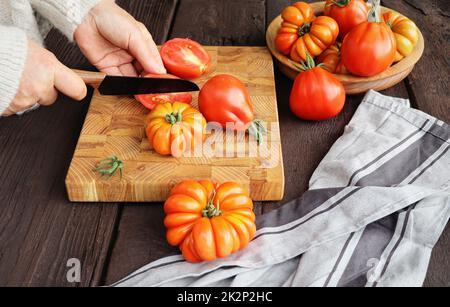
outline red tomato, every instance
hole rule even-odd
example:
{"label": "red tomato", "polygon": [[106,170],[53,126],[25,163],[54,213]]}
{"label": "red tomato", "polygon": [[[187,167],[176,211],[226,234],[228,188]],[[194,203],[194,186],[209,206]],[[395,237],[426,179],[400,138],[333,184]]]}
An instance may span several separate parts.
{"label": "red tomato", "polygon": [[205,48],[196,42],[188,39],[182,39],[176,38],[165,43],[162,47],[160,52],[164,63],[169,72],[183,79],[194,79],[208,73],[211,65],[211,58],[209,54],[205,49]]}
{"label": "red tomato", "polygon": [[334,19],[338,23],[339,27],[339,37],[341,40],[345,38],[346,34],[350,32],[353,28],[362,23],[368,20],[368,16],[369,10],[367,4],[362,0],[327,0],[324,14]]}
{"label": "red tomato", "polygon": [[344,106],[346,97],[344,88],[341,82],[330,73],[324,69],[316,67],[312,58],[308,55],[308,63],[304,65],[305,71],[299,74],[295,80],[290,99],[290,106],[293,113],[301,119],[318,121],[332,118],[338,115],[342,110]]}
{"label": "red tomato", "polygon": [[252,123],[255,119],[253,105],[252,105],[249,92],[246,86],[238,79],[229,75],[217,75],[209,80],[202,88],[199,95],[199,108],[201,112],[209,122],[217,122],[225,128],[227,123],[236,123],[235,130],[242,131],[246,130]]}
{"label": "red tomato", "polygon": [[[162,101],[169,102],[180,102],[188,104],[191,104],[192,100],[192,93],[170,93],[166,94],[156,94],[136,95],[135,98],[147,108],[152,111],[157,104]],[[172,75],[166,74],[159,75],[153,74],[148,74],[144,77],[153,78],[161,78],[176,79],[180,79],[177,77]]]}
{"label": "red tomato", "polygon": [[395,59],[397,48],[395,36],[389,26],[384,23],[376,22],[364,22],[356,27],[345,37],[341,51],[343,64],[352,74],[364,77],[370,77],[378,74],[384,71],[392,65]]}

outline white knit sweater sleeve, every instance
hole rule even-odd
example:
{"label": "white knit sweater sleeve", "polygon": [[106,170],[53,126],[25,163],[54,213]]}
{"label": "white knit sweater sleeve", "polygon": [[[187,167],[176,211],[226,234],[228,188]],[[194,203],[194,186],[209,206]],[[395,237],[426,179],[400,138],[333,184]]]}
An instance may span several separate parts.
{"label": "white knit sweater sleeve", "polygon": [[2,114],[6,109],[15,96],[19,87],[22,72],[26,62],[28,47],[28,41],[25,32],[17,28],[0,25],[0,114]]}
{"label": "white knit sweater sleeve", "polygon": [[36,11],[50,22],[72,41],[74,32],[83,20],[87,13],[97,4],[102,0],[30,0],[32,6]]}

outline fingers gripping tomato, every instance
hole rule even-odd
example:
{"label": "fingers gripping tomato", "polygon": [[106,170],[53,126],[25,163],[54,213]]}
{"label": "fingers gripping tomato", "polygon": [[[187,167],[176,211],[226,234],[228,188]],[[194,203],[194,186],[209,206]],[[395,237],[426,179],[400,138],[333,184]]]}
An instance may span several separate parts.
{"label": "fingers gripping tomato", "polygon": [[342,41],[347,34],[355,27],[361,23],[367,21],[369,10],[367,4],[362,0],[327,0],[325,5],[325,9],[324,14],[332,18],[336,21],[339,26],[339,37]]}
{"label": "fingers gripping tomato", "polygon": [[295,80],[290,99],[290,106],[293,113],[301,119],[318,121],[332,118],[338,115],[343,109],[345,102],[345,90],[341,82],[335,78],[332,74],[320,67],[316,67],[313,58],[308,55],[308,59],[306,63],[302,63],[301,72]]}
{"label": "fingers gripping tomato", "polygon": [[336,43],[323,52],[322,54],[317,57],[317,62],[323,64],[324,68],[325,68],[330,72],[336,74],[349,74],[348,70],[345,67],[342,63],[341,58],[341,53],[340,49],[341,45],[340,43]]}
{"label": "fingers gripping tomato", "polygon": [[185,152],[194,149],[203,142],[205,138],[206,122],[205,118],[198,111],[187,104],[176,102],[175,103],[165,102],[157,105],[147,117],[147,123],[146,134],[151,145],[156,152],[162,155],[171,155],[179,158]]}
{"label": "fingers gripping tomato", "polygon": [[229,182],[216,186],[210,180],[200,181],[186,180],[174,187],[165,203],[164,208],[166,216],[164,223],[167,229],[167,241],[174,246],[179,246],[185,259],[190,262],[212,261],[218,258],[226,257],[246,247],[253,238],[256,232],[255,217],[253,210],[253,203],[243,188],[238,184]]}
{"label": "fingers gripping tomato", "polygon": [[395,63],[401,60],[405,57],[412,53],[419,39],[419,32],[417,27],[414,22],[402,15],[398,13],[393,11],[389,11],[383,15],[384,22],[391,28],[394,34],[396,40],[397,46],[397,50],[395,58]]}
{"label": "fingers gripping tomato", "polygon": [[209,72],[211,63],[211,58],[209,54],[202,45],[196,42],[188,39],[184,39],[176,38],[165,43],[162,47],[160,51],[164,64],[170,73],[181,78],[188,79],[195,79]]}
{"label": "fingers gripping tomato", "polygon": [[392,65],[396,56],[397,48],[395,37],[391,29],[384,23],[380,22],[379,10],[380,0],[374,0],[374,6],[369,14],[369,20],[357,26],[346,36],[342,45],[342,60],[345,67],[353,74],[358,76],[369,77],[376,75],[384,71]]}
{"label": "fingers gripping tomato", "polygon": [[[135,98],[145,107],[149,109],[149,110],[153,110],[156,105],[161,102],[180,102],[188,104],[191,104],[192,100],[192,93],[168,93],[166,94],[156,94],[136,95]],[[151,78],[161,78],[174,79],[178,79],[178,77],[172,75],[166,74],[159,75],[153,74],[148,74],[144,77]]]}

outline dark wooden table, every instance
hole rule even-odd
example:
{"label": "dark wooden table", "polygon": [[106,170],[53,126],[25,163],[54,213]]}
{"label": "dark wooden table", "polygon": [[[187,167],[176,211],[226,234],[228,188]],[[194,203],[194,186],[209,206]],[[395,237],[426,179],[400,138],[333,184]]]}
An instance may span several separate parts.
{"label": "dark wooden table", "polygon": [[[0,286],[98,286],[112,283],[151,261],[178,252],[166,244],[164,234],[162,204],[72,204],[67,199],[64,181],[89,104],[90,96],[79,104],[61,96],[57,104],[20,117],[0,119]],[[188,37],[207,45],[265,45],[265,31],[268,24],[290,0],[123,0],[118,2],[121,6],[147,25],[157,42],[161,43],[172,37]],[[448,0],[391,0],[382,1],[384,5],[402,12],[417,22],[426,39],[426,53],[411,75],[402,83],[383,93],[411,99],[412,106],[450,123],[449,79],[450,73],[450,13]],[[288,99],[292,82],[277,72],[277,88],[286,175],[286,198],[280,203],[257,204],[256,209],[258,214],[270,211],[293,199],[301,196],[307,188],[308,178],[348,123],[363,96],[349,96],[344,112],[337,118],[323,123],[309,123],[298,120],[289,112]],[[450,286],[450,227],[447,227],[432,255],[426,286]],[[92,68],[79,51],[56,31],[52,31],[46,40],[48,48],[53,51],[62,62],[71,67],[88,69]],[[67,262],[71,258],[79,258],[82,265],[81,283],[69,283],[66,278]]]}

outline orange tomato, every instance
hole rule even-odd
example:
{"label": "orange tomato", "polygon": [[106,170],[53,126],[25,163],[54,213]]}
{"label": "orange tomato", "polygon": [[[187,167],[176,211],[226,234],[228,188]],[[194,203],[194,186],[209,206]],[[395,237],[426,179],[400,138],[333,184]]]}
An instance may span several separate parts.
{"label": "orange tomato", "polygon": [[155,151],[162,155],[172,155],[178,158],[187,151],[195,149],[195,147],[203,142],[205,138],[206,122],[205,118],[201,114],[201,113],[187,104],[178,102],[173,103],[169,102],[164,102],[158,104],[147,117],[146,122],[147,122],[146,133],[149,141]]}
{"label": "orange tomato", "polygon": [[367,4],[362,0],[327,0],[325,5],[325,9],[324,14],[334,19],[338,23],[339,27],[339,37],[341,40],[355,27],[361,23],[367,21],[368,15],[369,10]]}
{"label": "orange tomato", "polygon": [[312,22],[315,18],[313,9],[310,5],[304,2],[298,2],[290,6],[287,7],[283,10],[282,15],[283,21],[281,29],[280,29],[276,38],[276,43],[277,49],[285,55],[289,55],[291,51],[293,44],[297,41],[299,37],[298,33],[303,26]]}
{"label": "orange tomato", "polygon": [[341,45],[340,43],[336,43],[323,52],[322,54],[317,57],[317,62],[323,64],[326,69],[330,72],[334,74],[349,74],[349,72],[342,63],[341,58]]}
{"label": "orange tomato", "polygon": [[306,60],[306,54],[308,53],[314,57],[319,55],[330,46],[335,43],[339,33],[339,28],[337,23],[332,18],[325,16],[319,16],[309,25],[304,26],[299,34],[299,38],[292,47],[290,55],[291,59],[297,62]]}
{"label": "orange tomato", "polygon": [[397,50],[394,62],[397,62],[401,60],[405,57],[412,53],[419,39],[419,31],[417,27],[413,21],[402,15],[398,13],[393,11],[389,11],[383,15],[384,22],[390,27],[394,34],[396,40],[397,46]]}
{"label": "orange tomato", "polygon": [[208,180],[201,181],[187,180],[180,183],[174,187],[164,205],[164,209],[166,216],[164,223],[167,229],[167,239],[170,245],[179,247],[185,259],[190,262],[212,261],[217,259],[226,257],[246,247],[253,238],[256,232],[255,217],[253,210],[253,203],[243,188],[236,183],[229,182],[217,186]]}
{"label": "orange tomato", "polygon": [[319,55],[336,41],[339,33],[339,28],[337,23],[331,18],[326,16],[314,17],[314,12],[310,5],[304,2],[299,2],[284,9],[282,13],[283,22],[281,27],[277,34],[275,41],[276,46],[279,51],[286,55],[290,55],[291,59],[297,62],[305,61],[307,52],[314,57]]}
{"label": "orange tomato", "polygon": [[353,74],[364,77],[370,77],[378,74],[384,71],[393,64],[397,50],[395,37],[390,28],[385,23],[365,22],[356,27],[346,36],[342,45],[342,60],[345,67]]}
{"label": "orange tomato", "polygon": [[345,67],[354,75],[365,77],[370,77],[378,74],[384,71],[392,65],[395,58],[397,47],[395,37],[389,26],[382,22],[379,14],[380,10],[380,0],[374,0],[372,9],[369,13],[368,21],[362,23],[355,27],[345,38],[343,42],[341,51],[342,55],[342,61]]}
{"label": "orange tomato", "polygon": [[290,99],[290,106],[293,113],[301,119],[318,121],[332,118],[338,115],[342,110],[344,106],[346,97],[344,88],[341,82],[334,77],[331,73],[320,67],[316,67],[313,59],[308,55],[307,62],[300,68],[304,71],[299,74],[295,80]]}
{"label": "orange tomato", "polygon": [[251,125],[255,118],[253,105],[251,101],[249,90],[243,82],[231,75],[221,74],[210,79],[203,85],[198,98],[199,109],[209,122],[217,122],[225,129],[228,123],[234,123],[236,130],[245,131]]}

